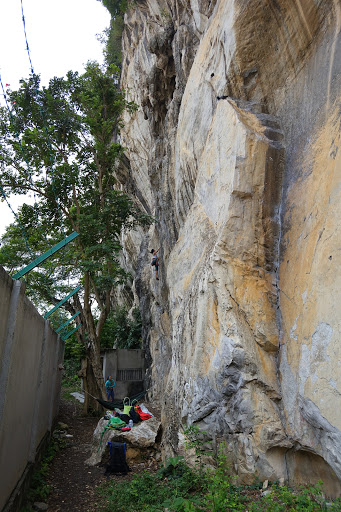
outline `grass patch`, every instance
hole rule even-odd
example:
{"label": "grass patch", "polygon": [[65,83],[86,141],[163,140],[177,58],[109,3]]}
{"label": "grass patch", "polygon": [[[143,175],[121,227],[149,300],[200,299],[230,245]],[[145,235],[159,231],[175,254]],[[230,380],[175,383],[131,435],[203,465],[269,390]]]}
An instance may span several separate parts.
{"label": "grass patch", "polygon": [[56,439],[52,437],[46,450],[44,455],[37,468],[34,472],[31,480],[30,487],[26,497],[24,505],[21,507],[20,512],[33,512],[33,502],[43,502],[47,500],[51,489],[47,482],[47,480],[51,464],[56,454],[60,449],[65,447],[65,439]]}
{"label": "grass patch", "polygon": [[191,498],[191,502],[199,504],[200,500],[200,488],[196,488],[196,480],[194,477],[193,470],[183,463],[178,465],[178,473],[174,472],[172,476],[166,477],[160,472],[153,474],[147,472],[134,476],[131,482],[107,482],[99,487],[98,492],[105,500],[107,504],[103,510],[107,512],[114,510],[117,512],[155,511],[164,511],[165,507],[171,510],[187,510],[182,508],[178,508],[174,509],[174,503],[179,507]]}
{"label": "grass patch", "polygon": [[324,512],[330,511],[335,512],[341,512],[341,500],[339,499],[333,502],[327,502],[324,495],[323,487],[323,483],[320,482],[313,486],[300,486],[298,490],[291,489],[285,486],[281,487],[275,485],[270,489],[270,493],[266,496],[251,503],[248,508],[249,512]]}
{"label": "grass patch", "polygon": [[170,512],[321,512],[341,512],[341,499],[328,503],[324,495],[322,481],[314,486],[301,487],[295,490],[285,486],[281,487],[275,484],[269,489],[267,494],[263,496],[258,483],[252,486],[239,486],[235,484],[235,478],[229,475],[229,467],[226,462],[222,447],[217,457],[215,469],[206,469],[199,463],[194,469],[187,466],[182,457],[176,457],[169,459],[163,467],[156,473],[145,472],[136,476],[129,482],[108,481],[97,489],[106,504],[102,507],[103,512],[137,512],[162,512],[166,509]]}
{"label": "grass patch", "polygon": [[80,379],[76,376],[74,379],[64,378],[62,379],[61,396],[65,399],[72,402],[76,402],[79,403],[74,396],[71,395],[71,393],[76,392],[81,392],[81,383]]}
{"label": "grass patch", "polygon": [[79,403],[70,393],[77,392],[81,393],[81,379],[77,376],[80,364],[78,360],[69,359],[71,360],[64,360],[64,369],[62,381],[61,386],[61,397],[69,401]]}
{"label": "grass patch", "polygon": [[61,394],[62,398],[72,402],[80,403],[75,397],[71,395],[71,393],[76,392],[81,392],[81,387],[80,385],[76,385],[70,386],[67,384],[63,385],[62,384]]}
{"label": "grass patch", "polygon": [[109,481],[99,487],[97,491],[106,503],[103,508],[103,512],[137,512],[162,512],[166,509],[171,512],[305,512],[341,512],[341,499],[327,503],[323,493],[323,485],[320,483],[314,486],[301,487],[296,491],[285,486],[281,487],[274,485],[267,496],[261,496],[258,490],[258,497],[249,486],[234,486],[228,478],[221,479],[220,475],[216,473],[207,474],[200,484],[192,469],[184,466],[181,475],[176,479],[163,478],[159,473],[153,474],[146,472],[135,476],[131,482],[126,482]]}

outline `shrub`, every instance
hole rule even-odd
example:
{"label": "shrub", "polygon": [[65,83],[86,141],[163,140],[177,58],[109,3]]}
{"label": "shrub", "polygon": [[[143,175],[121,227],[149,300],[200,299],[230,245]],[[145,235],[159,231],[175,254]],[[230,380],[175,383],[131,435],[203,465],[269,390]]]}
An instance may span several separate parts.
{"label": "shrub", "polygon": [[47,479],[52,461],[59,450],[65,447],[65,441],[62,439],[58,439],[52,438],[48,446],[44,455],[37,468],[34,472],[30,483],[30,487],[24,504],[19,512],[32,512],[32,504],[36,501],[43,501],[47,499],[51,490],[50,485],[47,484]]}
{"label": "shrub", "polygon": [[132,318],[129,318],[127,309],[124,307],[120,307],[113,311],[109,316],[102,330],[101,339],[101,348],[112,348],[114,344],[116,348],[136,349],[141,347],[142,343],[142,324],[140,312],[138,308],[134,308],[132,312]]}
{"label": "shrub", "polygon": [[122,59],[122,36],[124,25],[124,14],[128,8],[133,3],[126,0],[101,0],[103,5],[107,8],[111,15],[110,27],[104,31],[102,40],[105,46],[104,53],[105,61],[107,65],[113,64],[116,66],[121,67]]}
{"label": "shrub", "polygon": [[110,482],[102,485],[99,491],[106,500],[105,512],[113,510],[119,512],[162,512],[166,509],[171,512],[314,512],[341,512],[341,499],[327,504],[324,496],[322,481],[313,486],[302,486],[299,490],[295,491],[285,486],[281,487],[274,485],[269,489],[270,493],[265,496],[260,495],[259,483],[252,486],[235,485],[234,478],[229,474],[230,470],[224,454],[225,444],[220,445],[216,459],[216,468],[205,469],[202,464],[202,455],[207,452],[203,450],[203,442],[206,432],[202,431],[196,426],[192,425],[185,430],[187,448],[194,448],[197,456],[197,462],[194,469],[187,466],[182,456],[169,458],[157,473],[151,474],[147,472],[134,476],[131,482]]}

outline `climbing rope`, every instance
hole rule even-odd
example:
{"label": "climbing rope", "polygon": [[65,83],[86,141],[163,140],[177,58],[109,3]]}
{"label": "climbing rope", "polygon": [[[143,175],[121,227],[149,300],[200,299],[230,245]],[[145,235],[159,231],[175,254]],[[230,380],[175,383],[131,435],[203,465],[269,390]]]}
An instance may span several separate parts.
{"label": "climbing rope", "polygon": [[[113,410],[116,408],[120,409],[124,407],[123,399],[121,400],[117,400],[112,402],[108,402],[92,395],[88,392],[84,390],[84,392],[90,396],[106,409]],[[147,391],[143,391],[131,397],[130,400],[138,402],[146,395]]]}
{"label": "climbing rope", "polygon": [[34,73],[33,65],[32,63],[29,45],[28,42],[26,30],[26,26],[24,13],[23,6],[23,1],[21,0],[21,7],[22,19],[24,31],[25,38],[26,44],[26,48],[28,55],[30,63],[31,71],[33,75]]}
{"label": "climbing rope", "polygon": [[[54,199],[60,219],[60,228],[65,240],[65,235],[63,217],[63,210],[57,193],[55,179],[55,171],[54,167],[55,163],[54,154],[51,141],[50,134],[41,100],[42,97],[38,88],[39,78],[35,75],[30,48],[29,46],[26,27],[26,22],[24,13],[23,0],[21,0],[21,10],[23,27],[26,46],[32,77],[32,83],[34,94],[32,103],[37,105],[48,147],[48,162],[45,167],[46,171],[46,184],[49,184],[48,177],[48,170],[50,174],[50,186],[51,184]],[[0,74],[0,79],[1,87],[9,116],[9,121],[12,125],[13,130],[18,141],[23,156],[23,160],[26,164],[30,184],[29,188],[33,191],[34,203],[33,209],[37,223],[37,227],[48,245],[50,245],[45,233],[41,230],[40,223],[40,219],[37,210],[37,204],[36,189],[34,181],[29,159],[25,150],[24,139],[18,130],[16,121],[18,120],[17,116],[12,115],[18,110],[14,106],[10,107],[7,97],[6,91]],[[0,183],[0,192],[17,221],[24,238],[26,246],[32,257],[35,257],[29,243],[29,240],[22,222],[12,207],[7,197],[3,187]],[[48,280],[56,269],[53,265],[51,260],[47,259],[47,265],[49,268],[48,274],[44,276]],[[65,265],[66,244],[63,247],[63,256],[60,262],[62,267]],[[54,302],[53,295],[48,288],[48,283],[45,281],[47,296]],[[24,280],[29,289],[30,288],[27,282]],[[7,252],[2,248],[4,254]],[[59,319],[60,311],[57,315]]]}
{"label": "climbing rope", "polygon": [[[60,219],[60,226],[63,237],[65,239],[65,234],[63,218],[63,213],[56,190],[55,181],[54,161],[53,152],[49,130],[47,124],[45,113],[43,109],[39,100],[39,91],[36,87],[34,88],[36,100],[38,106],[41,119],[43,123],[43,127],[46,137],[47,142],[49,149],[49,166],[51,177],[51,183],[53,195],[57,206],[58,212]],[[27,52],[29,60],[31,72],[34,80],[35,75],[27,34],[26,28],[26,24],[23,5],[23,0],[21,0],[21,9],[23,26]],[[64,267],[65,265],[65,261],[66,247],[62,248],[63,254],[61,261],[61,266]],[[51,276],[55,269],[54,269],[48,274],[47,279]],[[60,314],[58,310],[57,315],[60,321]],[[47,181],[47,174],[46,176],[46,183]],[[68,279],[68,286],[69,284],[69,277]]]}
{"label": "climbing rope", "polygon": [[0,192],[3,198],[10,209],[14,216],[17,221],[22,233],[23,237],[25,241],[25,244],[30,254],[34,257],[33,251],[31,249],[28,239],[26,235],[26,232],[19,218],[13,209],[8,199],[2,186],[0,184]]}
{"label": "climbing rope", "polygon": [[[46,119],[45,113],[42,107],[40,93],[37,86],[37,82],[35,74],[27,35],[25,15],[24,14],[23,1],[21,0],[21,10],[23,27],[26,44],[26,48],[29,60],[34,94],[33,99],[35,98],[49,150],[48,155],[48,163],[47,168],[50,172],[50,182],[52,189],[54,198],[61,221],[60,226],[64,239],[65,237],[63,217],[63,213],[58,195],[56,190],[54,166],[54,155]],[[50,245],[45,233],[41,230],[40,226],[39,217],[37,211],[37,201],[34,181],[33,180],[33,173],[31,169],[29,160],[26,153],[22,138],[16,128],[16,118],[13,114],[16,109],[10,107],[2,80],[0,75],[1,86],[7,109],[9,114],[9,118],[15,131],[14,132],[18,140],[23,159],[26,163],[30,184],[34,197],[34,205],[33,210],[35,214],[38,228],[48,245]],[[26,233],[21,221],[11,206],[2,186],[1,193],[18,222],[24,237],[26,245],[29,250],[33,257],[33,252],[30,247]],[[49,271],[46,277],[48,279],[52,275],[55,270],[51,260],[47,259],[47,264]],[[65,260],[65,245],[63,248],[63,257],[61,263],[62,267]],[[47,295],[52,299],[51,292],[46,288]],[[46,174],[46,183],[48,183],[47,172]],[[59,311],[57,314],[59,318]]]}
{"label": "climbing rope", "polygon": [[[29,237],[20,219],[20,218],[14,210],[10,202],[2,185],[0,183],[0,193],[14,216],[18,224],[25,242],[26,248],[33,259],[35,256],[29,242]],[[25,163],[26,163],[31,186],[32,189],[34,189],[34,185],[31,168],[19,133],[16,130],[15,134],[19,144]],[[36,209],[37,205],[37,201],[35,191],[33,190],[34,196],[34,204],[33,209],[37,222],[37,228],[49,247],[50,243],[46,236],[45,232],[41,229],[38,214]],[[15,121],[11,108],[10,108],[7,96],[2,79],[1,74],[0,75],[0,84],[8,113],[11,121]],[[47,279],[54,273],[56,267],[53,264],[51,260],[47,259],[43,265],[46,265],[48,270]],[[0,242],[1,250],[7,258],[9,264],[12,259],[4,247]],[[23,279],[26,287],[33,295],[36,293],[27,280]],[[51,291],[46,287],[46,292],[52,303],[53,301]],[[43,307],[43,314],[47,313],[46,307]],[[60,318],[60,312],[56,315]],[[11,271],[14,270],[12,266]],[[13,123],[14,127],[15,123]]]}

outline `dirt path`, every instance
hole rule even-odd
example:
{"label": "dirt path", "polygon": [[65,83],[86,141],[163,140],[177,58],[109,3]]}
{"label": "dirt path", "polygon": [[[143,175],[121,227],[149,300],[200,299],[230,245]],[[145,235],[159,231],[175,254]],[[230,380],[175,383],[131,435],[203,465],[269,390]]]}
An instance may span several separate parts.
{"label": "dirt path", "polygon": [[[68,425],[67,432],[73,436],[67,440],[68,446],[59,451],[52,462],[47,483],[51,486],[51,490],[48,501],[48,512],[100,512],[105,503],[96,492],[96,488],[108,478],[119,481],[132,479],[134,475],[147,469],[154,472],[159,468],[155,460],[136,464],[130,464],[131,472],[124,476],[112,475],[105,477],[105,465],[92,467],[86,465],[85,461],[90,455],[93,433],[100,418],[82,415],[82,406],[78,403],[61,398],[58,421]],[[147,404],[152,413],[156,414],[155,410]]]}
{"label": "dirt path", "polygon": [[95,417],[86,417],[82,416],[82,409],[80,405],[61,398],[60,411],[58,421],[68,424],[68,433],[74,436],[68,439],[68,446],[58,452],[52,464],[48,482],[51,486],[51,492],[48,501],[48,512],[57,512],[61,511],[68,512],[97,512],[101,509],[99,501],[95,490],[98,485],[105,480],[104,472],[105,468],[101,467],[88,467],[84,462],[90,455],[90,451],[93,433],[99,419]]}

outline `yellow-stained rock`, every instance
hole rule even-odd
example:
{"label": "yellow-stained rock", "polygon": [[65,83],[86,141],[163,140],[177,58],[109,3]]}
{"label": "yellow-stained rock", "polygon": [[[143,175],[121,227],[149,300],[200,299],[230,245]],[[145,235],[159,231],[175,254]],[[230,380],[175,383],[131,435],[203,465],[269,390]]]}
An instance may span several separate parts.
{"label": "yellow-stained rock", "polygon": [[[158,219],[147,233],[140,231],[126,236],[127,268],[134,274],[134,292],[140,303],[145,326],[144,339],[149,358],[148,383],[151,395],[161,401],[164,456],[177,453],[180,432],[186,424],[197,423],[213,440],[225,438],[227,456],[240,480],[251,483],[255,475],[265,480],[313,481],[320,471],[330,495],[338,495],[336,482],[341,481],[341,429],[340,278],[341,159],[340,154],[341,8],[337,0],[278,0],[271,2],[264,0],[163,1],[146,0],[131,7],[126,14],[123,47],[122,84],[140,108],[132,115],[126,113],[121,137],[129,164],[123,165],[119,180],[134,190],[141,207]],[[160,281],[155,280],[150,267],[150,247],[160,246]]]}

